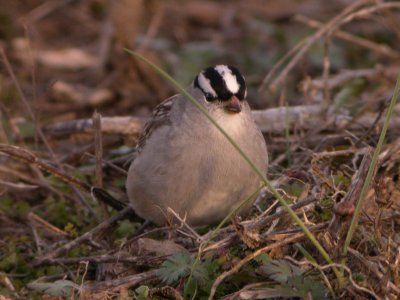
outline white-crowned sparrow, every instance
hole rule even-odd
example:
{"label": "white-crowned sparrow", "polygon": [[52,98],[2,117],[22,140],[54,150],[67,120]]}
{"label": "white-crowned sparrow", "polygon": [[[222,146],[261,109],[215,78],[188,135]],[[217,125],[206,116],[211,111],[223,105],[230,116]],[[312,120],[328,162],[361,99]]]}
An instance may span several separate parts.
{"label": "white-crowned sparrow", "polygon": [[[152,119],[147,123],[137,146],[138,154],[130,167],[126,184],[128,197],[138,215],[159,225],[164,224],[170,217],[167,211],[168,206],[193,226],[214,223],[222,219],[241,202],[254,193],[261,184],[260,178],[221,133],[204,116],[199,110],[182,95],[178,94],[164,101],[155,108]],[[246,95],[246,86],[244,78],[235,66],[218,65],[203,70],[186,90],[191,94],[238,144],[261,171],[266,173],[268,162],[266,145],[261,132],[253,120],[249,106],[245,99]],[[247,212],[251,205],[251,201],[240,213]]]}

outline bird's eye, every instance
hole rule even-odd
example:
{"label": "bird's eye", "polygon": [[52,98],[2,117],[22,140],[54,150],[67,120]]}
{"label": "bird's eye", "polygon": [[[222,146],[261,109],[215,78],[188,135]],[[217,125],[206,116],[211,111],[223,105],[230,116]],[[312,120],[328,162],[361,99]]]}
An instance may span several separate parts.
{"label": "bird's eye", "polygon": [[246,89],[244,88],[243,90],[241,87],[236,95],[237,98],[242,101],[243,100],[246,98]]}
{"label": "bird's eye", "polygon": [[206,101],[211,102],[216,101],[218,98],[210,94],[205,94]]}

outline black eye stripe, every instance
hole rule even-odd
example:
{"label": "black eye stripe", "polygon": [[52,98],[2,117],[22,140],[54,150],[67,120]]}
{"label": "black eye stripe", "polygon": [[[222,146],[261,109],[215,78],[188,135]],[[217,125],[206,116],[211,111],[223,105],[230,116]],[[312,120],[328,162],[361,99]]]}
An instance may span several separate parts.
{"label": "black eye stripe", "polygon": [[[224,81],[220,74],[213,68],[208,68],[203,71],[203,75],[209,80],[212,87],[216,93],[217,95],[217,99],[225,100],[221,97],[226,96],[224,92],[226,88]],[[216,99],[212,99],[212,100],[216,100]]]}

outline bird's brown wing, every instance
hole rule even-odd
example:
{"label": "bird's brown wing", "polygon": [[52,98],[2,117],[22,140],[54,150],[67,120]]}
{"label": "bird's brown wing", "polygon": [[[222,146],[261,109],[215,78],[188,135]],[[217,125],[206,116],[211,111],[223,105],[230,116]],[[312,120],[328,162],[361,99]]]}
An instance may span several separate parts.
{"label": "bird's brown wing", "polygon": [[174,101],[178,95],[175,95],[169,98],[168,98],[159,104],[154,108],[152,118],[145,124],[144,129],[141,135],[138,140],[136,148],[138,153],[143,149],[147,141],[153,132],[158,128],[165,125],[170,124],[170,112]]}

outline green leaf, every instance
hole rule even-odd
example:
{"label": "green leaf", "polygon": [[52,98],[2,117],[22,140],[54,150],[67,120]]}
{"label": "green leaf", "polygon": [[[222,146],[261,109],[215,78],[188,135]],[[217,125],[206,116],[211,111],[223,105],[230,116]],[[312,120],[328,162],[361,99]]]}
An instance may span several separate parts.
{"label": "green leaf", "polygon": [[160,279],[164,282],[169,285],[186,276],[189,274],[192,263],[192,259],[190,255],[184,252],[178,253],[172,256],[165,261],[161,266],[157,273]]}
{"label": "green leaf", "polygon": [[132,236],[136,231],[136,227],[133,223],[128,220],[122,220],[119,224],[118,228],[115,231],[116,236],[119,238],[124,238],[130,236]]}
{"label": "green leaf", "polygon": [[260,254],[254,258],[254,262],[255,261],[261,264],[266,264],[271,262],[272,260],[272,258],[265,253],[262,253]]}
{"label": "green leaf", "polygon": [[291,290],[294,297],[300,297],[304,299],[309,299],[311,294],[311,299],[328,299],[329,293],[325,287],[320,282],[313,279],[305,276],[300,275],[298,276],[289,277],[287,283],[282,286],[288,291]]}
{"label": "green leaf", "polygon": [[193,277],[199,285],[204,286],[205,286],[207,282],[210,282],[210,278],[209,273],[205,265],[200,263],[194,269],[192,275],[193,273]]}
{"label": "green leaf", "polygon": [[[305,275],[304,271],[300,268],[286,260],[275,260],[266,264],[261,267],[262,272],[272,279],[279,283],[279,292],[281,297],[299,297],[305,299],[309,298],[311,294],[311,299],[327,299],[329,293],[322,283],[310,277]],[[275,286],[274,292],[278,291]]]}
{"label": "green leaf", "polygon": [[275,260],[266,264],[261,267],[262,272],[263,272],[272,279],[280,283],[287,283],[288,281],[291,277],[300,275],[304,272],[303,271],[302,269],[296,266],[285,260]]}
{"label": "green leaf", "polygon": [[246,295],[246,291],[242,293],[247,296],[249,297],[244,299],[250,299],[250,296],[254,296],[254,292],[257,292],[258,299],[278,299],[286,298],[315,299],[330,299],[328,292],[321,283],[310,278],[300,275],[302,276],[295,276],[290,278],[289,282],[284,284],[280,284],[274,287],[270,288],[261,288],[252,290],[253,294]]}
{"label": "green leaf", "polygon": [[148,286],[141,286],[136,289],[135,290],[135,299],[140,300],[144,300],[149,299],[149,290],[150,290]]}
{"label": "green leaf", "polygon": [[28,284],[27,287],[34,290],[50,295],[55,296],[60,296],[69,297],[71,296],[74,289],[78,289],[80,287],[79,286],[71,281],[67,280],[58,280],[53,283],[37,282],[33,282]]}
{"label": "green leaf", "polygon": [[333,100],[333,104],[334,112],[338,111],[341,107],[350,109],[355,110],[359,109],[359,105],[356,105],[356,101],[360,94],[365,90],[367,81],[362,78],[357,78],[347,84],[334,96]]}

